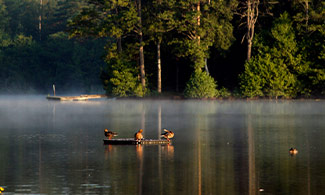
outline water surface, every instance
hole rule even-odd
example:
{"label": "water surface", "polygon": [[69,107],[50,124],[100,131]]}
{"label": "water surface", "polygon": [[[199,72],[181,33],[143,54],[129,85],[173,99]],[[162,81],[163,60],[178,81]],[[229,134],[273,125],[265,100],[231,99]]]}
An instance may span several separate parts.
{"label": "water surface", "polygon": [[[80,102],[59,102],[47,101],[44,96],[0,96],[0,186],[5,189],[5,194],[173,194],[320,194],[325,191],[325,130],[325,101],[213,101],[121,100],[107,100]],[[132,137],[138,129],[144,128],[144,138],[159,138],[162,128],[172,129],[176,134],[171,145],[148,145],[143,146],[125,145],[103,145],[104,132],[105,128],[118,132],[120,138]],[[300,152],[295,156],[289,156],[288,149],[295,146]]]}

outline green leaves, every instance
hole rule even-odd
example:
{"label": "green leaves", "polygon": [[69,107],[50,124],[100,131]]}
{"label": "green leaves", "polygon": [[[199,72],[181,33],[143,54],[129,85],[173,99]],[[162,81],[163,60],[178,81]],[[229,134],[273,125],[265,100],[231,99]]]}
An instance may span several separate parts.
{"label": "green leaves", "polygon": [[134,4],[131,0],[118,1],[110,0],[103,1],[99,0],[88,1],[88,6],[82,10],[82,12],[76,16],[69,22],[70,31],[72,37],[85,37],[89,36],[98,37],[114,37],[116,38],[124,36],[128,33],[135,31],[138,23],[138,19],[137,12],[136,8]]}
{"label": "green leaves", "polygon": [[297,79],[297,71],[301,65],[301,56],[296,53],[297,49],[291,21],[288,18],[288,14],[285,13],[278,19],[274,21],[274,25],[269,36],[274,40],[269,47],[268,45],[258,44],[259,53],[249,61],[245,63],[245,69],[244,73],[240,75],[241,82],[240,83],[242,94],[247,97],[254,97],[258,96],[263,97],[295,97],[300,88]]}
{"label": "green leaves", "polygon": [[194,71],[194,72],[191,77],[186,86],[184,93],[185,96],[191,98],[209,98],[216,97],[217,93],[216,86],[217,88],[217,85],[213,78],[206,73],[206,72],[198,70],[199,71]]}
{"label": "green leaves", "polygon": [[[216,91],[215,78],[221,84],[236,91],[240,88],[244,97],[289,97],[325,95],[325,89],[325,27],[324,2],[319,0],[305,0],[279,1],[275,4],[271,1],[261,1],[259,8],[259,18],[255,28],[254,42],[251,61],[244,63],[245,48],[240,43],[243,29],[239,28],[244,7],[236,7],[241,3],[247,5],[248,1],[226,0],[161,0],[141,1],[141,21],[140,23],[139,1],[131,0],[59,0],[51,0],[43,1],[41,10],[40,0],[21,1],[17,0],[0,0],[0,88],[5,90],[10,86],[20,86],[20,88],[36,88],[43,92],[55,82],[60,89],[70,86],[85,86],[90,89],[93,83],[98,83],[98,74],[105,63],[105,70],[101,73],[108,93],[120,96],[144,96],[148,91],[142,91],[139,79],[140,74],[144,85],[154,88],[156,81],[160,80],[164,89],[182,91],[189,97],[208,97],[229,96],[229,92],[224,88]],[[209,76],[205,71],[205,64],[211,72]],[[240,83],[234,78],[240,73]],[[144,60],[138,57],[143,50]],[[65,32],[69,32],[70,41]],[[161,76],[155,75],[160,70]],[[234,13],[240,14],[233,18]],[[161,64],[158,69],[157,64]]]}
{"label": "green leaves", "polygon": [[149,91],[143,91],[142,88],[140,81],[137,74],[137,69],[133,62],[127,60],[126,55],[121,55],[123,56],[118,56],[117,58],[111,59],[107,62],[109,66],[108,67],[107,72],[103,74],[107,74],[104,80],[105,88],[108,93],[113,95],[115,96],[122,97],[135,96],[142,97]]}

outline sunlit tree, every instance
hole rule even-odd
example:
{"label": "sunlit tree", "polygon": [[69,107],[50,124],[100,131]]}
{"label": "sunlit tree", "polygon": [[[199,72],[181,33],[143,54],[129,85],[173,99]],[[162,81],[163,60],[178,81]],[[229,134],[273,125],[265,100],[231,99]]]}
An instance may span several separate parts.
{"label": "sunlit tree", "polygon": [[[114,72],[117,74],[117,70],[110,69],[113,67],[108,67],[109,73],[113,80],[107,79],[104,83],[111,82],[114,86],[119,87],[116,85],[118,77],[123,78],[128,75],[129,76],[136,77],[140,74],[140,80],[142,87],[141,97],[146,91],[145,69],[144,64],[144,49],[142,19],[141,15],[142,11],[141,6],[141,0],[133,1],[129,0],[121,1],[106,0],[108,1],[92,0],[88,0],[88,6],[70,22],[71,34],[72,37],[84,37],[107,38],[108,42],[105,48],[107,52],[105,59],[108,63],[117,62],[129,63],[134,64],[131,62],[139,60],[139,74],[130,74],[117,76]],[[138,48],[138,55],[135,54],[135,49]],[[120,75],[125,73],[122,71],[118,71]],[[126,40],[124,44],[125,48],[123,48],[123,40]],[[121,58],[129,57],[126,59],[121,59]],[[102,76],[103,79],[108,77]],[[135,81],[138,79],[130,79]],[[136,70],[136,67],[132,68]]]}
{"label": "sunlit tree", "polygon": [[303,71],[308,67],[301,63],[301,56],[298,52],[298,47],[295,39],[295,35],[292,22],[287,13],[283,13],[279,18],[275,20],[271,31],[262,36],[257,38],[256,45],[258,52],[258,54],[245,63],[245,70],[241,77],[241,87],[244,96],[251,97],[260,96],[265,97],[273,97],[278,98],[279,96],[286,97],[295,97],[300,90],[301,90],[299,81],[297,79],[297,72]]}

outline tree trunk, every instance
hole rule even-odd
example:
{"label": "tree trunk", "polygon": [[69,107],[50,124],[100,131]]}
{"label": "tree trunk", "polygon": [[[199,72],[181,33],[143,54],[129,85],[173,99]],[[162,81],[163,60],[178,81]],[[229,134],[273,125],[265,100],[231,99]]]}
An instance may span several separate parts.
{"label": "tree trunk", "polygon": [[207,74],[208,75],[209,75],[209,71],[207,63],[207,58],[205,58],[205,70]]}
{"label": "tree trunk", "polygon": [[247,0],[247,61],[249,61],[251,57],[251,53],[252,39],[251,32],[252,28],[251,26],[252,22],[252,18],[253,14],[252,9],[251,0]]}
{"label": "tree trunk", "polygon": [[40,5],[39,20],[39,36],[40,42],[42,39],[41,35],[42,27],[42,14],[43,4],[43,0],[40,0]]}
{"label": "tree trunk", "polygon": [[157,57],[158,73],[157,88],[159,95],[162,91],[161,84],[161,60],[160,49],[160,45],[161,41],[159,40],[157,44]]}
{"label": "tree trunk", "polygon": [[142,87],[144,92],[146,87],[145,74],[144,58],[144,54],[142,42],[142,35],[139,36],[141,36],[140,41],[141,46],[140,47],[139,51],[140,59],[140,67],[141,81]]}
{"label": "tree trunk", "polygon": [[257,190],[258,183],[256,175],[257,170],[256,169],[256,157],[254,133],[254,129],[252,125],[252,120],[253,120],[251,115],[248,115],[248,118],[246,119],[247,123],[247,133],[248,141],[247,139],[248,145],[248,194],[251,195],[256,194]]}
{"label": "tree trunk", "polygon": [[[198,14],[197,19],[197,30],[195,31],[195,35],[197,42],[199,50],[201,50],[200,45],[200,40],[201,38],[199,33],[198,30],[200,27],[200,1],[197,2],[196,10]],[[204,64],[202,64],[202,56],[196,55],[195,58],[196,58],[195,61],[195,70],[201,70],[203,68]]]}
{"label": "tree trunk", "polygon": [[246,15],[247,21],[247,32],[246,36],[247,42],[247,61],[249,61],[251,57],[251,54],[252,44],[254,36],[255,24],[257,20],[258,16],[258,8],[260,1],[258,0],[247,0],[246,5],[247,3],[247,11]]}
{"label": "tree trunk", "polygon": [[[197,24],[199,28],[200,25],[200,15],[198,15],[197,18]],[[200,1],[198,1],[197,6],[197,12],[200,12]],[[200,35],[197,35],[198,45],[200,45]]]}
{"label": "tree trunk", "polygon": [[144,56],[143,42],[142,25],[141,8],[141,0],[138,0],[138,7],[139,25],[139,40],[140,46],[139,50],[140,66],[140,70],[141,82],[143,90],[144,93],[146,87],[145,74]]}
{"label": "tree trunk", "polygon": [[248,40],[246,41],[248,41],[247,46],[247,61],[249,61],[251,57],[252,42],[252,40],[250,39]]}

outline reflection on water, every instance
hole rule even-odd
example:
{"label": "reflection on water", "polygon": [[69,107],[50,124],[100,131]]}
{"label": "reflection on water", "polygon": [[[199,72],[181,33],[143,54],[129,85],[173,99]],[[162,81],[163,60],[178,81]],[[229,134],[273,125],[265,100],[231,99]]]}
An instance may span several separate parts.
{"label": "reflection on water", "polygon": [[[325,101],[189,101],[167,101],[111,100],[82,102],[51,102],[42,97],[0,96],[0,186],[4,188],[6,194],[319,194],[325,191],[325,154],[324,149]],[[172,144],[167,145],[103,145],[102,141],[104,128],[119,132],[119,138],[132,137],[138,129],[143,128],[145,138],[160,138],[162,128],[170,129],[176,133]],[[300,152],[292,157],[288,150],[295,146]]]}

